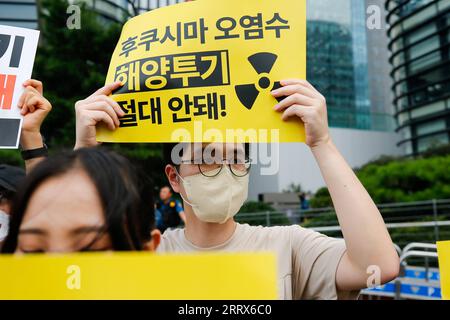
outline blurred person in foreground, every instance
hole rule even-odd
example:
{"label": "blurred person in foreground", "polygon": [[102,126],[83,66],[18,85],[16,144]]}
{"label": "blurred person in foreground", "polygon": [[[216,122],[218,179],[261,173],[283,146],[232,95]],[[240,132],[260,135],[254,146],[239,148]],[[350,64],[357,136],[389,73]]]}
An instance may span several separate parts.
{"label": "blurred person in foreground", "polygon": [[141,173],[138,183],[136,172],[125,158],[112,152],[100,149],[79,149],[81,150],[60,153],[40,162],[28,175],[23,185],[18,191],[11,208],[12,217],[9,234],[5,240],[2,253],[62,253],[86,251],[129,251],[156,250],[160,240],[160,232],[154,229],[153,199],[145,196],[152,190],[152,185]]}

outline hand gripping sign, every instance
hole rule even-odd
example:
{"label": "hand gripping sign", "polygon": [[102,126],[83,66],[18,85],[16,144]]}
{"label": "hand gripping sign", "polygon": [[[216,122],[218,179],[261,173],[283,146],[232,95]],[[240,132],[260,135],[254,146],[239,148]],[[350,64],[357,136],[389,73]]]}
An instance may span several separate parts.
{"label": "hand gripping sign", "polygon": [[120,121],[120,128],[113,132],[103,129],[99,129],[98,140],[105,142],[244,142],[304,142],[304,127],[299,119],[282,122],[281,115],[273,110],[277,101],[269,92],[280,86],[279,80],[306,77],[306,0],[233,0],[221,1],[199,0],[153,10],[131,19],[124,25],[119,42],[113,54],[108,73],[106,83],[121,81],[123,86],[112,95],[126,114]]}
{"label": "hand gripping sign", "polygon": [[18,148],[22,118],[20,114],[20,110],[17,106],[20,96],[24,90],[22,83],[31,77],[32,70],[39,37],[39,31],[0,25],[0,148]]}

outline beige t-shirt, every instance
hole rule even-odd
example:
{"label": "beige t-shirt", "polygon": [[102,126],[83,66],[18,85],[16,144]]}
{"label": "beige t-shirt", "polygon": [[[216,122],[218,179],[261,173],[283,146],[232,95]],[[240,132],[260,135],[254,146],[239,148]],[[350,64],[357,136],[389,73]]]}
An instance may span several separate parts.
{"label": "beige t-shirt", "polygon": [[278,259],[278,285],[280,299],[354,299],[358,296],[359,292],[338,291],[335,282],[336,271],[340,260],[346,250],[344,240],[331,238],[317,232],[297,226],[256,227],[245,224],[237,224],[235,232],[229,240],[219,246],[208,248],[201,248],[194,245],[185,238],[184,229],[167,230],[163,235],[161,243],[157,252],[190,252],[203,251],[252,252],[265,251],[275,252]]}

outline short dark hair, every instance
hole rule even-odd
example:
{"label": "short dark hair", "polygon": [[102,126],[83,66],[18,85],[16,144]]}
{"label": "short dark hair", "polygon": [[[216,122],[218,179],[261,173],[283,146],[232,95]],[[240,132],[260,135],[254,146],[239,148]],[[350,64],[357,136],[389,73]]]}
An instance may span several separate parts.
{"label": "short dark hair", "polygon": [[154,225],[154,211],[153,198],[151,194],[153,187],[151,180],[140,173],[138,182],[136,170],[127,159],[111,151],[99,148],[91,148],[61,153],[51,157],[38,164],[31,172],[17,193],[12,203],[10,230],[9,234],[5,240],[2,250],[3,253],[12,253],[16,251],[20,226],[30,199],[32,195],[42,183],[50,178],[65,174],[78,165],[88,174],[96,188],[102,203],[107,229],[111,239],[113,250],[119,251],[136,250],[142,250],[146,241],[151,239],[151,230]]}
{"label": "short dark hair", "polygon": [[173,149],[174,149],[177,144],[178,143],[164,143],[163,146],[163,155],[164,163],[167,164],[175,165],[175,163],[173,162],[171,154]]}
{"label": "short dark hair", "polygon": [[166,184],[167,185],[163,185],[160,187],[160,191],[164,188],[168,188],[171,193],[173,193],[173,190],[171,186]]}

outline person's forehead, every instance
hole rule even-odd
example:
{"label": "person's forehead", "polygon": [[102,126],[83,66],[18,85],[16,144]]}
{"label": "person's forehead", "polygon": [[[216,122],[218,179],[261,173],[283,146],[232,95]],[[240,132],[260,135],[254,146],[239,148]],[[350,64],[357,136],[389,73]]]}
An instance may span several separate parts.
{"label": "person's forehead", "polygon": [[219,152],[226,153],[245,152],[245,144],[241,143],[192,143],[184,145],[184,149],[188,155],[192,155],[198,152],[212,151],[216,153]]}
{"label": "person's forehead", "polygon": [[26,209],[23,222],[23,227],[30,227],[38,225],[44,225],[51,221],[52,227],[56,225],[63,226],[77,227],[81,225],[94,225],[104,221],[102,205],[96,189],[94,185],[86,174],[73,172],[75,173],[67,175],[51,178],[41,184],[35,191],[31,197]]}

